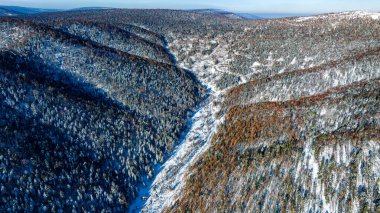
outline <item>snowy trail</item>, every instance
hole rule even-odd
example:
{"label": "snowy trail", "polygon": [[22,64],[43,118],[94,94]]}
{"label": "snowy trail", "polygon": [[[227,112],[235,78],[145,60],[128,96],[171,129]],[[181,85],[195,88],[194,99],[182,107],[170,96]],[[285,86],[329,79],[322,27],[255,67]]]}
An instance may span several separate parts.
{"label": "snowy trail", "polygon": [[[215,66],[211,71],[202,69],[202,65],[198,65],[193,72],[206,88],[208,88],[208,98],[202,102],[188,123],[188,128],[183,134],[178,144],[173,152],[167,160],[162,164],[157,165],[154,169],[155,173],[153,180],[147,180],[145,186],[140,187],[138,195],[132,203],[129,210],[130,213],[141,212],[161,212],[167,207],[175,201],[185,183],[187,173],[189,168],[198,158],[201,154],[209,148],[211,139],[214,134],[217,130],[218,124],[223,122],[224,117],[217,118],[216,114],[219,112],[222,101],[223,94],[227,89],[220,91],[216,85],[216,80],[224,71]],[[168,52],[172,55],[176,63],[176,58],[166,46]],[[180,67],[186,67],[183,63]],[[203,60],[198,60],[202,64]],[[146,196],[148,199],[144,200]]]}
{"label": "snowy trail", "polygon": [[216,93],[210,95],[208,99],[194,116],[192,119],[192,127],[182,142],[176,149],[172,156],[163,166],[162,170],[156,177],[149,192],[150,196],[141,212],[160,212],[174,202],[179,194],[181,189],[184,185],[188,169],[209,146],[210,139],[216,131],[218,124],[222,122],[223,118],[216,119],[215,115],[219,110],[219,103]]}
{"label": "snowy trail", "polygon": [[[188,64],[184,63],[178,64],[187,70],[191,70],[208,90],[208,97],[200,106],[189,122],[190,128],[186,131],[168,160],[161,166],[155,168],[156,175],[153,181],[149,181],[147,186],[140,189],[139,195],[133,203],[129,212],[161,212],[175,202],[180,194],[182,189],[185,184],[189,169],[196,161],[210,146],[211,140],[218,128],[219,124],[223,123],[224,116],[220,117],[216,116],[220,109],[220,106],[223,101],[223,95],[229,88],[221,90],[217,87],[217,80],[225,73],[232,74],[241,78],[241,83],[245,83],[247,80],[246,76],[230,72],[222,68],[220,64],[214,64],[210,56],[217,55],[220,57],[227,57],[228,55],[224,49],[217,48],[212,54],[207,56],[200,56],[196,59],[196,63],[188,69]],[[142,201],[142,196],[146,196],[149,198],[145,201]],[[204,64],[210,65],[208,69],[204,69]],[[168,52],[170,52],[170,43],[168,47]]]}
{"label": "snowy trail", "polygon": [[[171,156],[163,165],[161,163],[154,168],[156,176],[155,176],[154,180],[149,180],[145,186],[141,187],[136,198],[130,207],[129,213],[140,212],[159,212],[172,201],[174,201],[174,195],[178,193],[184,182],[184,176],[188,168],[197,158],[200,154],[208,148],[208,143],[216,129],[216,124],[222,122],[222,119],[216,120],[215,115],[219,110],[219,103],[222,103],[217,98],[220,93],[210,92],[209,97],[203,102],[189,122],[189,128],[183,135]],[[150,197],[146,202],[142,199],[146,196]]]}
{"label": "snowy trail", "polygon": [[151,186],[149,193],[149,197],[142,210],[142,212],[162,212],[165,208],[169,207],[177,200],[186,181],[186,175],[188,175],[189,169],[196,161],[202,153],[204,153],[210,146],[211,140],[218,128],[219,124],[223,123],[224,117],[218,117],[216,116],[220,109],[220,106],[223,101],[223,95],[228,88],[221,91],[216,85],[215,77],[219,76],[221,72],[217,69],[213,69],[215,72],[220,73],[215,76],[211,75],[207,75],[207,71],[202,69],[198,66],[195,73],[200,81],[208,88],[209,96],[201,105],[198,110],[192,118],[190,122],[191,127],[172,155],[162,167],[160,172],[155,178]]}
{"label": "snowy trail", "polygon": [[[224,94],[229,88],[221,90],[217,87],[217,81],[223,73],[230,73],[223,69],[218,65],[211,63],[210,55],[202,58],[198,58],[196,64],[187,70],[193,70],[194,73],[204,86],[208,88],[209,96],[201,105],[199,109],[192,118],[190,122],[191,127],[170,158],[166,162],[161,169],[160,173],[156,176],[151,186],[148,199],[141,211],[144,212],[161,212],[176,202],[185,184],[189,169],[196,161],[210,146],[211,139],[216,132],[219,126],[224,120],[224,116],[218,117],[216,116],[220,109]],[[218,51],[214,51],[213,54],[228,55],[222,50]],[[207,69],[203,69],[206,62],[211,66]],[[186,67],[187,64],[181,63],[181,67]],[[244,76],[242,79],[243,83],[247,80]]]}

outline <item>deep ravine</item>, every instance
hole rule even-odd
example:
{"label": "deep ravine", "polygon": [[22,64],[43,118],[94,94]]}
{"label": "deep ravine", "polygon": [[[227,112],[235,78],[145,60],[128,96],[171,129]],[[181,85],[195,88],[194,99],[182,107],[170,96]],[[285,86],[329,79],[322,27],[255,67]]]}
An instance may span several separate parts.
{"label": "deep ravine", "polygon": [[184,184],[189,166],[210,146],[209,142],[214,133],[216,132],[218,124],[222,122],[223,118],[216,118],[216,113],[218,112],[219,106],[218,95],[214,92],[212,92],[207,100],[194,116],[192,119],[192,126],[183,140],[168,161],[165,163],[153,182],[149,192],[150,196],[142,210],[144,212],[160,212],[174,202],[179,194],[180,191]]}
{"label": "deep ravine", "polygon": [[[188,127],[182,136],[178,144],[168,159],[162,164],[155,166],[155,175],[152,180],[147,181],[147,185],[141,188],[137,197],[130,207],[129,212],[160,212],[175,202],[186,180],[188,169],[198,158],[202,153],[208,149],[212,137],[217,130],[219,124],[223,122],[224,116],[217,117],[223,99],[223,95],[228,88],[221,90],[216,86],[216,79],[224,72],[219,66],[211,67],[212,71],[203,69],[202,64],[204,60],[208,61],[208,58],[204,58],[198,61],[198,65],[193,66],[190,70],[207,89],[207,99],[204,100],[190,119]],[[168,46],[167,50],[175,59],[175,54],[170,51],[170,44],[164,42]],[[187,68],[182,62],[179,66]]]}
{"label": "deep ravine", "polygon": [[[196,78],[200,81],[207,90],[206,99],[202,101],[189,119],[187,127],[182,134],[176,147],[169,155],[164,163],[157,164],[154,168],[154,177],[149,179],[145,179],[145,184],[139,188],[138,195],[129,207],[129,213],[142,212],[160,212],[169,204],[173,201],[180,188],[184,183],[183,179],[187,169],[208,146],[208,142],[213,134],[216,130],[216,124],[221,122],[221,119],[216,120],[216,114],[219,110],[221,91],[217,90],[214,82],[210,82],[210,78],[203,78],[195,72],[189,71]],[[163,37],[164,48],[171,57],[172,63],[177,64],[176,56],[170,50],[166,37]]]}
{"label": "deep ravine", "polygon": [[215,91],[213,85],[204,85],[208,88],[208,97],[200,105],[189,122],[188,126],[189,126],[183,134],[177,146],[174,150],[169,159],[163,164],[156,165],[155,170],[155,177],[151,180],[147,181],[146,185],[140,188],[138,196],[130,207],[130,212],[159,212],[163,210],[174,201],[184,183],[187,170],[192,164],[209,146],[209,142],[214,133],[216,132],[218,124],[222,123],[223,117],[217,118],[216,114],[219,112],[223,91]]}

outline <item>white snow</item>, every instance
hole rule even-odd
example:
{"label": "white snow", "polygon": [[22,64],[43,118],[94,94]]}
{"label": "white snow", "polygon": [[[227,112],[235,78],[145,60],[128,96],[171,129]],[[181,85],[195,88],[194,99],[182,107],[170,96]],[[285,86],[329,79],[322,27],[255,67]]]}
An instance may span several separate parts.
{"label": "white snow", "polygon": [[307,55],[304,59],[305,62],[308,62],[314,60],[314,57],[307,57]]}
{"label": "white snow", "polygon": [[295,22],[302,22],[320,19],[333,18],[343,19],[343,18],[347,19],[362,18],[368,18],[368,17],[374,20],[379,20],[380,18],[380,13],[374,13],[363,11],[354,11],[352,12],[344,12],[332,14],[326,14],[315,16],[302,17],[295,19]]}
{"label": "white snow", "polygon": [[250,66],[254,68],[261,66],[262,64],[256,61],[257,62],[255,62]]}
{"label": "white snow", "polygon": [[290,64],[291,65],[292,65],[296,64],[297,60],[297,58],[295,56]]}
{"label": "white snow", "polygon": [[318,18],[315,16],[311,16],[309,17],[301,17],[296,19],[295,21],[297,22],[301,22],[310,20]]}
{"label": "white snow", "polygon": [[216,119],[215,115],[219,108],[215,106],[216,102],[218,101],[214,95],[211,95],[206,105],[199,110],[192,119],[193,122],[192,127],[180,145],[176,149],[172,156],[163,166],[162,170],[156,177],[149,192],[150,196],[143,210],[147,212],[160,212],[175,202],[179,195],[180,191],[184,185],[186,180],[188,169],[199,157],[202,153],[208,149],[210,145],[211,138],[216,131],[219,123],[223,122],[223,118]]}
{"label": "white snow", "polygon": [[325,115],[327,111],[326,112],[326,108],[322,108],[320,112],[321,117],[322,116]]}
{"label": "white snow", "polygon": [[379,20],[380,18],[380,13],[375,13],[377,14],[371,14],[370,17],[375,20]]}
{"label": "white snow", "polygon": [[380,17],[380,13],[372,13],[364,11],[357,11],[353,12],[345,12],[340,14],[345,15],[346,15],[352,18],[365,17],[369,17],[375,20],[378,20]]}

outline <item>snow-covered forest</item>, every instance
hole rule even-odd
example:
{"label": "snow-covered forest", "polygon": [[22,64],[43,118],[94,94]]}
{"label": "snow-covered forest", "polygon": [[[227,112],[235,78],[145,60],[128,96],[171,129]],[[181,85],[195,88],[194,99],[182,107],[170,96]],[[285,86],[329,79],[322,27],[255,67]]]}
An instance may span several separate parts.
{"label": "snow-covered forest", "polygon": [[266,20],[248,20],[226,13],[195,11],[122,9],[59,12],[0,19],[0,107],[1,211],[80,212],[163,212],[380,212],[380,16],[376,13],[350,12],[307,17],[296,17]]}

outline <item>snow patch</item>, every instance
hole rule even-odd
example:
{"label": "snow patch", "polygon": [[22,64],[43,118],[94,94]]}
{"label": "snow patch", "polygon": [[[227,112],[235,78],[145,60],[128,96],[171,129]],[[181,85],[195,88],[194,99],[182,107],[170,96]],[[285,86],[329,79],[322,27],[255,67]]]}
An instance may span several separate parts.
{"label": "snow patch", "polygon": [[308,17],[301,17],[296,19],[295,21],[298,22],[302,22],[310,20],[317,19],[317,17],[315,16],[312,16]]}
{"label": "snow patch", "polygon": [[250,66],[253,68],[260,67],[262,64],[256,61],[257,62],[255,62]]}
{"label": "snow patch", "polygon": [[368,17],[374,20],[379,20],[380,18],[380,13],[372,13],[364,11],[355,11],[351,12],[346,12],[331,14],[327,14],[315,16],[301,17],[294,20],[296,22],[303,22],[315,20],[319,19],[334,18],[342,19],[345,18],[351,19],[358,18],[368,18]]}
{"label": "snow patch", "polygon": [[290,64],[291,65],[292,65],[296,64],[297,60],[297,59],[298,58],[294,57]]}

